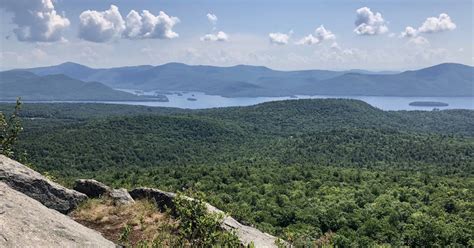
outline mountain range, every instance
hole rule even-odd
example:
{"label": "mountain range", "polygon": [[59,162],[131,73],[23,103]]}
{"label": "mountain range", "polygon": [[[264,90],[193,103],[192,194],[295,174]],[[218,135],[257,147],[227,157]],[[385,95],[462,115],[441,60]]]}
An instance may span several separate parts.
{"label": "mountain range", "polygon": [[69,77],[63,74],[55,74],[39,76],[31,72],[19,70],[0,72],[0,100],[7,101],[11,101],[19,97],[27,101],[146,101],[167,101],[166,96],[148,97],[144,97],[117,90],[98,82],[86,82]]}
{"label": "mountain range", "polygon": [[388,71],[384,72],[372,72],[361,70],[338,71],[322,70],[280,71],[261,66],[240,65],[229,67],[222,67],[199,65],[189,65],[178,63],[172,63],[156,66],[147,65],[97,69],[74,63],[68,62],[59,65],[53,66],[14,70],[13,72],[30,72],[42,77],[56,75],[64,75],[72,79],[88,82],[100,82],[112,88],[141,90],[148,91],[156,90],[161,91],[197,91],[230,97],[287,96],[295,95],[372,96],[474,96],[474,67],[460,64],[450,63],[441,64],[418,70],[399,72]]}

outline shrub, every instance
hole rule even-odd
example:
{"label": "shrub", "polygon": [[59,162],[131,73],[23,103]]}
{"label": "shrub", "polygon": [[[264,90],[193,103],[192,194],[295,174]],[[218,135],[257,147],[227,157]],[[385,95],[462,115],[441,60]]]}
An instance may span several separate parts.
{"label": "shrub", "polygon": [[191,199],[180,194],[174,199],[175,209],[175,213],[179,222],[178,226],[180,237],[189,241],[192,247],[211,247],[215,246],[228,247],[239,247],[239,240],[234,234],[222,230],[220,225],[224,217],[223,215],[215,213],[209,213],[205,204],[201,199],[203,198]]}

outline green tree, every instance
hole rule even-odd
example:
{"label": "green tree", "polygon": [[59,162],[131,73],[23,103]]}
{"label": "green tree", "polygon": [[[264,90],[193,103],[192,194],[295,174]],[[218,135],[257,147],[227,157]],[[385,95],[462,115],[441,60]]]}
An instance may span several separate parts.
{"label": "green tree", "polygon": [[23,130],[19,114],[21,107],[21,102],[19,97],[16,102],[15,108],[12,114],[8,117],[2,112],[0,112],[0,153],[8,157],[13,157],[14,153],[13,151],[13,147],[18,138],[19,133]]}

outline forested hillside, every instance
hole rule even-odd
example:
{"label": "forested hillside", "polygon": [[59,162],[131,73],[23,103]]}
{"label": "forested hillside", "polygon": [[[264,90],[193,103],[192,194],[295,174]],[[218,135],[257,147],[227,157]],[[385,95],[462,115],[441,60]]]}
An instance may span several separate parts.
{"label": "forested hillside", "polygon": [[[474,111],[465,110],[385,112],[357,100],[320,99],[271,102],[254,106],[203,110],[186,110],[132,106],[88,104],[25,104],[22,114],[25,129],[16,153],[19,157],[25,150],[28,161],[42,172],[46,172],[66,184],[79,177],[95,178],[113,186],[151,186],[171,191],[189,190],[204,193],[208,201],[242,221],[291,241],[298,245],[333,244],[343,247],[357,245],[361,247],[386,244],[394,246],[474,246],[473,196],[474,192]],[[11,109],[12,105],[2,104],[0,111]]]}

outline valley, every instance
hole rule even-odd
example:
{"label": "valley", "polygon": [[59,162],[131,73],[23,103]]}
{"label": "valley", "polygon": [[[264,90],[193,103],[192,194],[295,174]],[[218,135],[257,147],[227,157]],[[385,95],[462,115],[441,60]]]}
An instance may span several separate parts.
{"label": "valley", "polygon": [[[253,106],[198,110],[122,105],[90,104],[25,104],[22,113],[25,130],[20,137],[16,155],[25,152],[29,162],[40,172],[46,172],[61,183],[69,186],[76,178],[95,178],[112,186],[131,188],[139,186],[155,187],[173,192],[184,191],[191,195],[200,192],[204,193],[205,200],[229,213],[244,224],[249,224],[298,245],[330,238],[334,244],[341,246],[405,245],[414,246],[429,243],[443,246],[454,243],[464,246],[473,238],[469,204],[473,201],[474,143],[474,112],[470,110],[414,111],[383,111],[358,100],[326,99],[308,99],[271,102]],[[12,104],[0,104],[1,111],[11,109]]]}

